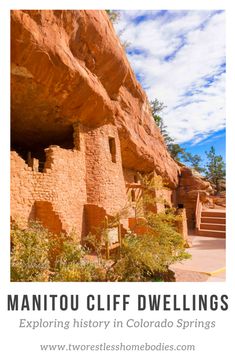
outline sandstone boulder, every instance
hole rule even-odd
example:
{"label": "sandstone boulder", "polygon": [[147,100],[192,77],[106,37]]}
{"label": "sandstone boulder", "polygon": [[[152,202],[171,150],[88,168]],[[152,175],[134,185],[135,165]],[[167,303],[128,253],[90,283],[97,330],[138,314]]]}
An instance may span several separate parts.
{"label": "sandstone boulder", "polygon": [[178,203],[183,205],[186,210],[189,228],[194,228],[195,214],[196,205],[198,192],[200,192],[201,202],[205,203],[209,202],[209,196],[213,191],[213,190],[209,182],[202,178],[202,176],[197,172],[187,167],[181,167],[181,174],[179,186],[177,190],[177,197]]}

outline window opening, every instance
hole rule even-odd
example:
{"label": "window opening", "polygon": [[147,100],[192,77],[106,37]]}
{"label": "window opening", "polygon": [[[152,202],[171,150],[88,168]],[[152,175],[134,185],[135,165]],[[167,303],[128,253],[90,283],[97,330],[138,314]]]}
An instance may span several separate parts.
{"label": "window opening", "polygon": [[136,200],[135,190],[132,189],[131,192],[131,198],[132,202],[135,202]]}
{"label": "window opening", "polygon": [[[12,134],[11,139],[11,150],[16,151],[21,158],[25,161],[28,166],[32,168],[33,171],[44,173],[44,169],[46,160],[46,156],[45,149],[51,146],[58,146],[62,148],[71,150],[75,148],[73,135],[74,131],[72,126],[68,126],[67,133],[66,137],[60,138],[54,137],[50,139],[50,143],[48,143],[48,140],[31,144],[27,141],[27,139],[15,142],[15,136],[16,135]],[[79,130],[76,134],[79,135]],[[76,137],[79,138],[79,136]]]}
{"label": "window opening", "polygon": [[138,183],[138,176],[136,175],[134,175],[134,183]]}
{"label": "window opening", "polygon": [[111,159],[113,163],[116,163],[116,149],[115,138],[111,137],[109,137],[109,148],[111,156]]}

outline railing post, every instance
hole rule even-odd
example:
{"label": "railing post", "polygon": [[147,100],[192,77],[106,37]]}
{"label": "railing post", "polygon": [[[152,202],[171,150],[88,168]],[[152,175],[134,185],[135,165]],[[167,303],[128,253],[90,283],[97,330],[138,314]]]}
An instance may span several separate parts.
{"label": "railing post", "polygon": [[120,249],[122,245],[122,239],[121,228],[121,224],[119,220],[118,225],[118,240],[120,245]]}
{"label": "railing post", "polygon": [[109,217],[105,216],[105,244],[106,260],[109,260],[110,254],[109,245],[108,230],[108,218]]}
{"label": "railing post", "polygon": [[196,208],[195,212],[196,230],[200,230],[200,222],[201,218],[202,204],[200,201],[200,192],[198,192],[197,197]]}

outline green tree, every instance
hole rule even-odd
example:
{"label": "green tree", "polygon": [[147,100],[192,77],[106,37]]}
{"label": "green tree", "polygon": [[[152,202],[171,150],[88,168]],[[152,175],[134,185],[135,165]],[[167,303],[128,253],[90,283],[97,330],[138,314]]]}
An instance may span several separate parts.
{"label": "green tree", "polygon": [[157,98],[150,102],[150,105],[153,117],[156,123],[159,127],[159,129],[162,124],[163,126],[163,122],[161,116],[159,115],[166,107],[163,102],[159,101]]}
{"label": "green tree", "polygon": [[150,104],[151,109],[153,118],[160,130],[160,131],[164,138],[167,136],[169,136],[167,132],[167,128],[163,121],[163,120],[160,114],[166,107],[163,102],[161,102],[157,99],[154,100],[150,102]]}
{"label": "green tree", "polygon": [[174,140],[174,139],[170,137],[167,130],[167,126],[165,125],[162,116],[161,118],[161,113],[166,107],[163,102],[162,102],[157,99],[156,99],[152,101],[151,100],[150,104],[152,115],[156,124],[159,128],[160,132],[164,139],[167,146],[167,147],[172,144],[173,144]]}
{"label": "green tree", "polygon": [[[120,11],[118,10],[105,10],[108,15],[110,20],[113,24],[117,24],[119,22],[120,18]],[[128,50],[126,49],[131,46],[131,43],[128,41],[124,39],[122,39],[122,37],[126,29],[125,27],[117,32],[117,36],[119,37],[121,44],[124,50]]]}
{"label": "green tree", "polygon": [[184,148],[182,148],[179,144],[173,143],[172,143],[168,145],[168,149],[173,159],[180,162],[182,157],[186,153]]}
{"label": "green tree", "polygon": [[191,167],[200,173],[204,173],[206,169],[201,166],[202,160],[201,156],[200,156],[197,154],[194,155],[188,152],[184,151],[184,152],[181,157],[184,162],[189,163]]}
{"label": "green tree", "polygon": [[120,11],[116,10],[105,10],[108,15],[111,22],[113,23],[117,23],[119,21],[120,17]]}
{"label": "green tree", "polygon": [[202,160],[200,156],[196,154],[197,155],[194,155],[188,152],[186,152],[185,148],[182,147],[178,144],[174,142],[174,138],[172,138],[169,134],[167,130],[167,126],[164,123],[163,119],[161,115],[162,112],[166,107],[163,102],[159,101],[157,98],[150,102],[150,105],[153,118],[159,128],[160,131],[163,137],[169,152],[170,152],[172,158],[177,161],[180,162],[184,162],[189,163],[189,165],[200,173],[201,173],[205,172],[205,168],[201,167]]}
{"label": "green tree", "polygon": [[210,152],[206,151],[207,161],[205,174],[207,179],[213,184],[214,184],[217,192],[218,194],[221,190],[221,184],[225,179],[226,172],[225,167],[225,163],[222,156],[220,155],[216,155],[216,152],[214,147],[212,146],[209,151]]}
{"label": "green tree", "polygon": [[174,144],[174,139],[170,136],[167,130],[167,126],[164,123],[163,119],[161,115],[162,112],[166,107],[163,102],[159,101],[158,99],[154,99],[154,100],[150,102],[151,112],[152,110],[152,115],[156,124],[159,128],[160,132],[163,137],[167,147],[173,159],[180,161],[181,157],[185,154],[185,149],[180,146],[179,144],[175,143]]}

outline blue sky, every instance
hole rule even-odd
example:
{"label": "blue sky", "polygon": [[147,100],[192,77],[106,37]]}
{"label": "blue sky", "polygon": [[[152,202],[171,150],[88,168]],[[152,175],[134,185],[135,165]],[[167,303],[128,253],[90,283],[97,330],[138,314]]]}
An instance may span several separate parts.
{"label": "blue sky", "polygon": [[168,128],[169,134],[179,143],[193,153],[204,155],[204,151],[209,149],[211,145],[215,146],[217,153],[225,157],[225,75],[226,71],[225,48],[225,11],[212,10],[208,11],[189,10],[171,11],[163,11],[121,11],[120,21],[116,24],[116,29],[122,40],[128,42],[127,55],[138,79],[147,93],[149,100],[157,98],[167,106],[163,114],[164,121]]}
{"label": "blue sky", "polygon": [[193,154],[197,154],[201,155],[202,159],[202,163],[205,164],[206,160],[206,158],[205,151],[209,151],[211,146],[214,146],[217,154],[221,155],[223,158],[225,162],[226,160],[226,152],[225,148],[226,142],[226,133],[225,129],[223,129],[212,134],[207,138],[203,140],[199,143],[195,145],[193,145],[189,143],[182,143],[181,146],[185,148],[189,152]]}

